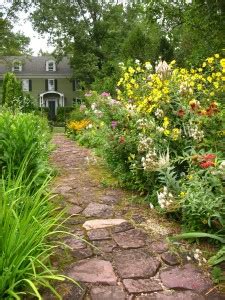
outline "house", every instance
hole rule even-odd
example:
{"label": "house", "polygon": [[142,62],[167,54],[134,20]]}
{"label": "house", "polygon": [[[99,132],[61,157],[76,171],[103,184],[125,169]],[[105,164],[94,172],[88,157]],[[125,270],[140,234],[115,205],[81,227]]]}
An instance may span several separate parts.
{"label": "house", "polygon": [[72,79],[73,73],[69,63],[69,59],[65,57],[58,63],[52,56],[9,56],[0,58],[0,85],[2,84],[5,72],[13,72],[18,79],[22,81],[22,87],[24,92],[29,92],[37,101],[37,106],[44,108],[49,108],[49,114],[52,119],[57,115],[57,107],[72,106],[76,101],[79,94],[77,87],[76,81]]}

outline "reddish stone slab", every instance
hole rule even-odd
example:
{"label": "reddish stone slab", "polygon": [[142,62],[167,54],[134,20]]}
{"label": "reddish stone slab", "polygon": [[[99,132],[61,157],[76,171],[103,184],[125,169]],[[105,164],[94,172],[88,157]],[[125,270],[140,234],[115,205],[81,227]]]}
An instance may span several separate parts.
{"label": "reddish stone slab", "polygon": [[111,206],[105,204],[95,203],[90,203],[85,209],[83,212],[83,214],[87,217],[99,217],[104,218],[111,217],[113,213],[113,210]]}
{"label": "reddish stone slab", "polygon": [[117,244],[112,240],[104,240],[100,241],[94,241],[93,245],[97,247],[100,250],[94,249],[93,249],[95,253],[99,254],[100,251],[107,253],[111,253],[114,248],[116,248]]}
{"label": "reddish stone slab", "polygon": [[133,229],[127,231],[114,234],[112,236],[114,240],[120,247],[125,249],[134,248],[139,248],[145,246],[146,242],[147,235],[140,230],[138,229]]}
{"label": "reddish stone slab", "polygon": [[154,253],[158,253],[160,254],[165,252],[168,251],[169,247],[168,249],[168,244],[164,241],[155,241],[151,243],[149,247],[149,250]]}
{"label": "reddish stone slab", "polygon": [[121,199],[117,197],[112,195],[105,195],[101,197],[100,200],[104,203],[110,205],[112,205],[118,203],[120,200]]}
{"label": "reddish stone slab", "polygon": [[173,253],[167,252],[165,254],[164,252],[161,256],[162,260],[167,264],[171,266],[179,265],[180,263],[179,264],[179,260],[178,256]]}
{"label": "reddish stone slab", "polygon": [[174,289],[186,289],[193,290],[199,292],[204,292],[208,290],[212,287],[212,283],[210,279],[200,271],[201,270],[191,264],[187,264],[182,267],[171,267],[161,271],[160,273],[160,277],[164,286]]}
{"label": "reddish stone slab", "polygon": [[91,283],[100,284],[116,285],[117,281],[117,278],[113,270],[112,264],[108,261],[102,260],[95,258],[91,258],[93,259],[89,259],[83,260],[73,264],[72,265],[69,272],[68,271],[68,276],[75,280],[83,282]]}
{"label": "reddish stone slab", "polygon": [[131,278],[146,278],[154,276],[158,270],[160,266],[160,262],[155,258],[154,258],[148,253],[143,249],[129,249],[131,250],[118,251],[114,253],[114,259],[116,268],[120,277],[124,279]]}
{"label": "reddish stone slab", "polygon": [[134,229],[133,225],[126,221],[124,222],[119,225],[117,225],[111,228],[111,232],[113,233],[117,233],[126,231],[132,229]]}
{"label": "reddish stone slab", "polygon": [[55,187],[53,191],[53,193],[58,194],[64,194],[72,190],[74,188],[71,186],[67,185],[63,185],[61,186]]}
{"label": "reddish stone slab", "polygon": [[93,300],[125,300],[126,298],[126,294],[121,287],[117,286],[103,286],[99,287],[93,287],[90,292],[91,298]]}
{"label": "reddish stone slab", "polygon": [[158,281],[151,279],[125,279],[124,278],[123,283],[125,287],[129,293],[144,293],[160,291],[162,290],[162,286],[160,285]]}
{"label": "reddish stone slab", "polygon": [[178,291],[180,292],[172,291],[167,291],[165,292],[155,293],[148,295],[144,295],[136,297],[136,300],[204,300],[205,298],[203,296],[196,293],[192,291]]}
{"label": "reddish stone slab", "polygon": [[111,237],[109,231],[105,228],[101,228],[103,229],[97,229],[88,231],[87,233],[88,237],[91,241],[96,240],[103,240],[110,239]]}
{"label": "reddish stone slab", "polygon": [[65,243],[67,245],[71,248],[69,249],[72,255],[77,259],[83,259],[91,257],[93,254],[92,248],[84,241],[79,239],[74,238],[70,238],[66,240]]}
{"label": "reddish stone slab", "polygon": [[83,208],[82,207],[77,205],[74,205],[68,209],[68,212],[70,215],[74,215],[78,214],[83,211]]}

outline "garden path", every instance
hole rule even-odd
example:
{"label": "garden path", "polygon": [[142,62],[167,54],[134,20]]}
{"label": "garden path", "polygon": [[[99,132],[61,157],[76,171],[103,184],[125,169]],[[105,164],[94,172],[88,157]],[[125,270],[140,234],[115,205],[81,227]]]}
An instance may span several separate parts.
{"label": "garden path", "polygon": [[[198,268],[196,264],[188,262],[185,254],[177,255],[175,248],[167,244],[165,237],[170,233],[176,231],[175,227],[169,229],[162,224],[165,221],[155,219],[153,212],[143,204],[138,204],[131,201],[131,194],[121,189],[108,186],[104,180],[104,174],[102,180],[99,179],[99,164],[89,150],[79,146],[61,134],[54,134],[53,143],[57,146],[52,156],[52,162],[60,174],[54,183],[54,192],[57,196],[57,202],[66,208],[70,217],[66,222],[72,233],[85,239],[95,247],[72,236],[64,238],[64,243],[68,245],[71,249],[61,249],[53,261],[56,267],[73,279],[81,283],[82,290],[73,284],[67,283],[61,283],[58,287],[59,291],[63,296],[63,300],[127,300],[148,300],[159,299],[164,300],[181,299],[185,300],[222,299],[218,296],[209,296],[212,284],[207,275]],[[153,221],[146,215],[146,211],[152,215]],[[49,295],[43,298],[47,300],[52,299]],[[178,244],[178,248],[182,248],[182,244]]]}

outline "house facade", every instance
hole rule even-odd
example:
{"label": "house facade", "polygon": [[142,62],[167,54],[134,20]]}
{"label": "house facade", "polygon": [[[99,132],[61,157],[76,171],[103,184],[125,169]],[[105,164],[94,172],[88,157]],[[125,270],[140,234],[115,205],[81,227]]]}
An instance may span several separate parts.
{"label": "house facade", "polygon": [[57,114],[58,107],[71,106],[75,103],[80,92],[77,88],[76,81],[72,79],[73,73],[69,63],[69,59],[65,57],[58,63],[53,57],[47,56],[25,56],[27,57],[19,56],[11,56],[7,57],[0,58],[0,85],[2,84],[4,76],[7,72],[12,72],[16,75],[17,79],[21,80],[24,93],[25,92],[29,92],[37,101],[37,106],[44,108],[49,108],[51,118],[54,118]]}

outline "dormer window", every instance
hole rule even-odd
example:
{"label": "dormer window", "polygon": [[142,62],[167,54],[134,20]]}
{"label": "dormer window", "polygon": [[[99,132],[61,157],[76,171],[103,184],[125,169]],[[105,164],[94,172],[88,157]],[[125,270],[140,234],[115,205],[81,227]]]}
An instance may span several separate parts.
{"label": "dormer window", "polygon": [[56,66],[55,61],[51,60],[49,61],[47,61],[46,64],[46,71],[52,72],[56,71]]}
{"label": "dormer window", "polygon": [[12,67],[12,71],[17,72],[21,72],[22,70],[22,65],[21,61],[14,61]]}

